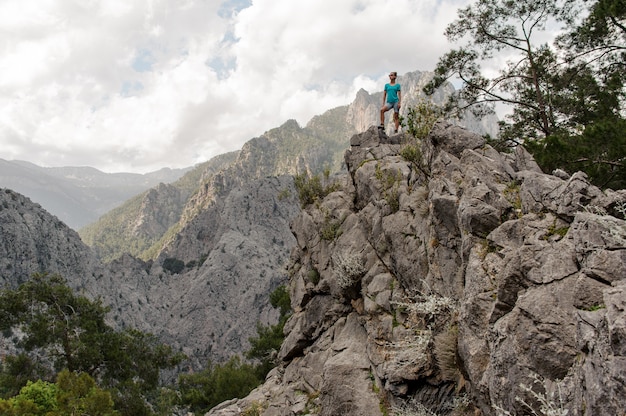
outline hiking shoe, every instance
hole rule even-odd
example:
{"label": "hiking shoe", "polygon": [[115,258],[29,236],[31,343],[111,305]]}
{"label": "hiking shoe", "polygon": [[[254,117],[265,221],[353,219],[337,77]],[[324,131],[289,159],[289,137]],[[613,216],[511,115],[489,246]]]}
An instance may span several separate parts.
{"label": "hiking shoe", "polygon": [[384,124],[381,124],[377,127],[380,129],[384,129]]}

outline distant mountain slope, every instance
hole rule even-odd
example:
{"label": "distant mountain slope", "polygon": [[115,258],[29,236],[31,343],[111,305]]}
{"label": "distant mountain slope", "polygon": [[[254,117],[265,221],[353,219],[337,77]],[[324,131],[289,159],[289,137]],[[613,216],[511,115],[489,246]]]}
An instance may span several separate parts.
{"label": "distant mountain slope", "polygon": [[[161,262],[145,262],[127,255],[103,265],[90,248],[83,243],[76,232],[26,197],[8,189],[0,189],[0,288],[17,286],[36,272],[60,273],[72,288],[94,299],[100,297],[111,310],[109,317],[118,327],[132,327],[155,334],[163,341],[186,353],[195,369],[204,366],[208,360],[223,360],[234,354],[242,354],[249,346],[246,340],[256,334],[256,322],[275,323],[279,313],[269,303],[270,293],[287,279],[284,267],[295,242],[288,224],[299,211],[299,203],[292,178],[288,176],[260,178],[237,187],[195,216],[196,221],[184,230],[203,240],[194,246],[203,249],[192,261],[186,261],[182,269],[173,271]],[[211,224],[210,233],[201,234],[195,224]],[[6,354],[5,345],[0,335],[0,355]]]}
{"label": "distant mountain slope", "polygon": [[[371,94],[361,89],[352,104],[335,108],[314,117],[303,128],[294,120],[287,121],[282,125],[248,141],[239,152],[228,157],[214,158],[210,166],[205,169],[198,167],[180,179],[192,183],[198,172],[202,172],[202,179],[181,192],[178,185],[156,187],[132,199],[80,232],[82,238],[107,262],[127,252],[144,260],[156,258],[161,250],[169,244],[171,250],[177,251],[171,244],[190,237],[177,235],[195,215],[217,198],[226,195],[233,187],[240,186],[250,181],[268,176],[291,175],[302,173],[316,174],[326,170],[336,173],[342,169],[343,155],[353,135],[379,123],[379,110],[382,103],[382,92]],[[403,90],[403,112],[425,97],[421,89],[432,77],[433,73],[416,71],[403,75],[400,80]],[[495,135],[497,124],[496,116],[478,120],[469,113],[465,119],[457,123],[477,133]],[[432,99],[436,103],[442,103],[455,89],[449,83],[436,92]],[[391,121],[391,112],[386,118]]]}
{"label": "distant mountain slope", "polygon": [[161,183],[169,183],[178,179],[190,169],[172,169],[166,168],[146,174],[122,173],[106,173],[90,167],[43,167],[24,161],[9,161],[0,159],[0,186],[17,191],[43,206],[47,211],[56,216],[71,227],[77,229],[95,221],[102,215],[135,195]]}
{"label": "distant mountain slope", "polygon": [[175,182],[171,184],[160,184],[133,197],[120,206],[103,215],[98,221],[79,230],[81,238],[94,249],[99,258],[105,261],[110,261],[128,253],[140,258],[149,259],[151,255],[145,253],[169,231],[173,233],[187,201],[208,178],[225,166],[233,162],[238,152],[231,152],[213,158],[209,161],[198,165]]}

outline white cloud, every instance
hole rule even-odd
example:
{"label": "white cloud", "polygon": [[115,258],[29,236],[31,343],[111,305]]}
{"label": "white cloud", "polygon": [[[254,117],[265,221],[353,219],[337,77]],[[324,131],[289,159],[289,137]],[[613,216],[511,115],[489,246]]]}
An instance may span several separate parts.
{"label": "white cloud", "polygon": [[456,9],[471,0],[230,0],[226,1],[208,0],[94,0],[87,2],[44,0],[35,3],[18,0],[4,0],[0,5],[0,141],[5,159],[23,159],[46,166],[89,165],[107,171],[147,171],[166,166],[183,168],[224,152],[239,149],[246,141],[293,118],[303,125],[313,116],[335,106],[351,103],[360,87],[372,92],[380,90],[387,71],[430,70],[448,47],[443,34],[444,27],[456,17]]}

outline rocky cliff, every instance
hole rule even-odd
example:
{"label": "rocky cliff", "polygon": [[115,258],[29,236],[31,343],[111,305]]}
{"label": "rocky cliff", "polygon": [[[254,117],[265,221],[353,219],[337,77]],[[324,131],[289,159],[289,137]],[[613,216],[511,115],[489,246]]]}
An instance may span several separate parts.
{"label": "rocky cliff", "polygon": [[[256,322],[275,323],[279,313],[269,305],[269,294],[287,280],[286,266],[288,262],[290,250],[295,245],[295,238],[289,231],[289,223],[300,210],[292,177],[282,176],[254,180],[245,185],[235,187],[227,194],[209,204],[182,229],[146,272],[151,282],[141,293],[145,296],[144,305],[149,304],[153,312],[144,311],[135,315],[144,322],[137,322],[138,326],[159,335],[162,340],[177,347],[191,357],[195,368],[204,367],[209,359],[220,361],[241,353],[249,347],[248,338],[256,335]],[[174,259],[185,264],[184,270],[173,272],[164,267],[167,259]],[[125,265],[117,270],[129,270]]]}
{"label": "rocky cliff", "polygon": [[[125,204],[104,216],[96,223],[80,230],[81,237],[106,261],[117,258],[125,252],[146,260],[156,258],[159,254],[199,211],[225,195],[234,187],[268,176],[293,175],[306,172],[316,174],[326,170],[334,172],[344,169],[343,155],[353,135],[379,123],[379,112],[382,101],[382,92],[371,93],[361,89],[351,104],[335,108],[312,118],[303,128],[294,120],[288,120],[284,124],[248,141],[240,151],[216,157],[190,172],[174,184],[167,186],[158,186],[130,200]],[[422,89],[434,75],[430,72],[413,71],[402,75],[399,80],[403,89],[403,103],[402,114],[406,115],[406,110],[425,98]],[[494,136],[498,126],[495,115],[478,120],[469,111],[465,118],[455,122],[474,132]],[[455,90],[451,84],[446,84],[432,96],[433,103],[440,104]],[[386,118],[392,123],[389,113]]]}
{"label": "rocky cliff", "polygon": [[[143,269],[135,267],[116,268],[103,265],[92,250],[82,242],[78,233],[26,197],[11,190],[0,188],[0,288],[14,288],[29,279],[33,273],[59,274],[67,280],[69,286],[79,293],[93,299],[101,298],[105,304],[111,307],[112,313],[109,318],[121,327],[136,322],[134,315],[138,301],[149,285],[144,264]],[[153,329],[144,326],[140,329]]]}
{"label": "rocky cliff", "polygon": [[349,171],[340,179],[341,189],[305,209],[291,224],[297,244],[291,254],[289,282],[293,313],[285,328],[286,338],[278,355],[280,365],[268,375],[267,382],[243,399],[229,401],[213,409],[208,415],[254,414],[273,415],[380,415],[387,414],[492,415],[622,415],[626,401],[626,191],[602,191],[590,185],[582,173],[545,175],[521,146],[512,155],[497,152],[480,137],[448,124],[438,124],[423,142],[414,142],[402,135],[388,137],[373,128],[353,137],[344,158]]}
{"label": "rocky cliff", "polygon": [[39,272],[59,273],[76,282],[77,288],[96,275],[99,263],[93,253],[80,239],[77,233],[57,218],[52,216],[39,205],[34,203],[27,197],[8,189],[0,189],[0,286],[14,288],[25,281],[32,273]]}
{"label": "rocky cliff", "polygon": [[[159,261],[143,261],[126,254],[108,264],[102,264],[91,249],[83,243],[77,233],[24,196],[7,189],[0,189],[0,287],[15,287],[36,272],[59,273],[73,289],[92,298],[100,297],[112,309],[108,317],[117,327],[129,326],[157,335],[160,339],[188,355],[193,368],[205,367],[208,360],[221,361],[248,349],[248,338],[256,335],[256,322],[267,324],[276,322],[279,313],[270,305],[269,294],[287,279],[286,267],[290,250],[295,244],[295,238],[289,230],[289,223],[300,209],[292,177],[284,176],[263,178],[235,187],[202,209],[173,242],[175,248],[163,253]],[[180,268],[167,267],[167,259],[180,264]]]}

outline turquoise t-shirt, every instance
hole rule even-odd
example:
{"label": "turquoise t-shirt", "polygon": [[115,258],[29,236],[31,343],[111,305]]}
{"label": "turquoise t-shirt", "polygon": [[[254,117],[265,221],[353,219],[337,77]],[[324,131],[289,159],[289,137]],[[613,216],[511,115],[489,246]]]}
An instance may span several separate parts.
{"label": "turquoise t-shirt", "polygon": [[393,85],[387,83],[384,88],[387,93],[387,95],[386,102],[390,103],[394,103],[399,101],[398,98],[398,93],[401,89],[401,85],[397,83]]}

